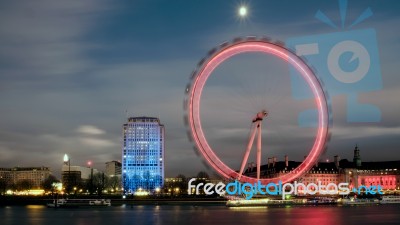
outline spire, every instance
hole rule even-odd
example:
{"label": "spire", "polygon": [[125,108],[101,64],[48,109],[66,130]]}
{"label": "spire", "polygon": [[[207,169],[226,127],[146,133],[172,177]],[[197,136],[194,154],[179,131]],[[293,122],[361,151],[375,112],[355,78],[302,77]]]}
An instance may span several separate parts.
{"label": "spire", "polygon": [[358,147],[357,143],[354,149],[354,153],[353,162],[354,163],[356,167],[361,167],[361,163],[360,150]]}

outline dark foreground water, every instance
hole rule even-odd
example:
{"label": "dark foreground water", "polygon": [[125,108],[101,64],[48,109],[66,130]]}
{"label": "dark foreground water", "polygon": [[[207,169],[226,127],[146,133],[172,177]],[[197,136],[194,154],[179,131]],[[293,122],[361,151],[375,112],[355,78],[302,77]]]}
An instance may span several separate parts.
{"label": "dark foreground water", "polygon": [[308,224],[313,225],[330,225],[353,224],[361,225],[370,224],[400,224],[400,205],[353,206],[311,206],[295,207],[273,208],[262,207],[258,208],[227,208],[223,206],[148,206],[125,206],[101,208],[55,209],[50,209],[43,206],[32,205],[30,206],[13,206],[0,208],[0,225],[7,225],[15,224],[22,225],[84,225],[105,224],[110,225],[173,224],[191,225],[208,224],[249,224],[256,225],[261,224],[265,225],[269,224],[278,225],[304,225]]}

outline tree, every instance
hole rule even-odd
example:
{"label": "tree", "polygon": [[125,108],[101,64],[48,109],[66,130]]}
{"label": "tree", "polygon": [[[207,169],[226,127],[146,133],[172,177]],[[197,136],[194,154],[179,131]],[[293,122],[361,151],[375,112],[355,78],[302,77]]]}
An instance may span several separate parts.
{"label": "tree", "polygon": [[181,193],[187,193],[187,180],[186,176],[182,175],[183,174],[178,174],[176,178],[177,178],[177,182],[176,185],[180,190]]}
{"label": "tree", "polygon": [[56,189],[54,185],[54,183],[60,182],[55,176],[51,175],[45,179],[42,184],[42,188],[46,191],[51,191],[51,193],[54,193],[55,189]]}
{"label": "tree", "polygon": [[[208,173],[207,173],[204,171],[200,171],[197,175],[194,184],[197,185],[201,183],[203,183],[203,184],[209,181],[210,179]],[[204,190],[202,189],[200,189],[200,194],[204,195]]]}
{"label": "tree", "polygon": [[117,176],[113,176],[108,178],[107,188],[109,189],[116,190],[117,188],[121,188],[121,178]]}
{"label": "tree", "polygon": [[87,186],[90,193],[91,194],[93,194],[94,192],[98,192],[97,193],[100,197],[107,186],[108,181],[108,177],[103,174],[105,173],[96,173],[92,176],[91,174],[87,181],[86,186]]}
{"label": "tree", "polygon": [[7,190],[7,189],[11,187],[11,180],[8,178],[1,177],[0,180],[0,194],[5,194]]}
{"label": "tree", "polygon": [[149,170],[148,170],[144,172],[143,177],[143,182],[144,186],[143,189],[149,191],[155,188],[153,186],[150,181],[151,177],[152,178]]}
{"label": "tree", "polygon": [[32,189],[33,185],[33,184],[32,180],[27,179],[23,179],[23,180],[18,181],[16,185],[16,189],[19,191],[23,191]]}
{"label": "tree", "polygon": [[209,173],[204,172],[206,171],[201,171],[197,174],[197,178],[200,179],[209,180],[210,178],[208,174]]}

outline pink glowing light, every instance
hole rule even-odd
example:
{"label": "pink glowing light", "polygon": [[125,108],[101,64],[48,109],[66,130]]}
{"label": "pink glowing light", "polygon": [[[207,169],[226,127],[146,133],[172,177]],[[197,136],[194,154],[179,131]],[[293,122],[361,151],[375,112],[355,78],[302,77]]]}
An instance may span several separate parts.
{"label": "pink glowing light", "polygon": [[[290,172],[279,177],[273,178],[260,179],[261,183],[266,184],[272,182],[276,183],[281,180],[284,183],[292,181],[299,177],[311,168],[318,159],[324,148],[328,133],[328,115],[326,98],[319,81],[309,67],[297,56],[285,48],[266,41],[257,41],[253,40],[233,44],[227,47],[215,54],[205,62],[195,78],[190,89],[188,103],[188,120],[191,133],[197,147],[208,163],[222,176],[229,179],[238,179],[239,173],[232,169],[220,160],[209,145],[204,135],[201,124],[200,111],[200,101],[204,85],[211,74],[221,63],[235,55],[248,52],[258,52],[273,55],[291,64],[301,75],[307,83],[313,94],[318,112],[318,129],[313,146],[309,154],[303,162],[297,168]],[[256,183],[258,180],[255,178],[242,175],[240,182]]]}

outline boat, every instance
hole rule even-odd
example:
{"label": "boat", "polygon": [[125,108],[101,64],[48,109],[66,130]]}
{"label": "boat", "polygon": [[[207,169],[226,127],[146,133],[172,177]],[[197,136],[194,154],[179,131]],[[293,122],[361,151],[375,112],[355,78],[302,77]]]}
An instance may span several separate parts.
{"label": "boat", "polygon": [[307,201],[307,205],[331,205],[339,203],[337,198],[329,197],[314,197],[312,198],[308,198]]}
{"label": "boat", "polygon": [[67,208],[86,207],[90,207],[107,206],[111,206],[111,200],[109,199],[56,199],[52,202],[47,204],[47,207],[52,208]]}
{"label": "boat", "polygon": [[372,199],[351,198],[344,198],[346,199],[342,199],[341,202],[344,205],[369,205],[380,204],[379,199],[374,198]]}
{"label": "boat", "polygon": [[267,198],[262,198],[245,199],[241,198],[229,198],[226,204],[226,206],[231,207],[235,207],[258,206],[274,206],[297,205],[329,205],[338,204],[338,200],[336,198],[328,197],[324,197],[302,198],[293,198],[285,200],[279,199],[271,199]]}
{"label": "boat", "polygon": [[60,208],[66,206],[67,200],[65,199],[56,199],[58,200],[53,200],[53,202],[52,203],[48,203],[47,206],[47,207],[52,208]]}
{"label": "boat", "polygon": [[[227,207],[242,207],[261,206],[281,205],[289,205],[298,204],[301,202],[297,202],[293,200],[279,200],[264,198],[259,198],[257,199],[236,199],[228,200],[226,204]],[[307,202],[302,200],[303,204],[304,203]]]}
{"label": "boat", "polygon": [[94,206],[111,206],[111,200],[107,199],[108,200],[103,199],[99,200],[95,199],[97,200],[93,200],[89,201],[89,205]]}
{"label": "boat", "polygon": [[390,195],[386,196],[382,196],[382,199],[380,200],[380,204],[395,204],[395,203],[399,204],[400,202],[400,196]]}

